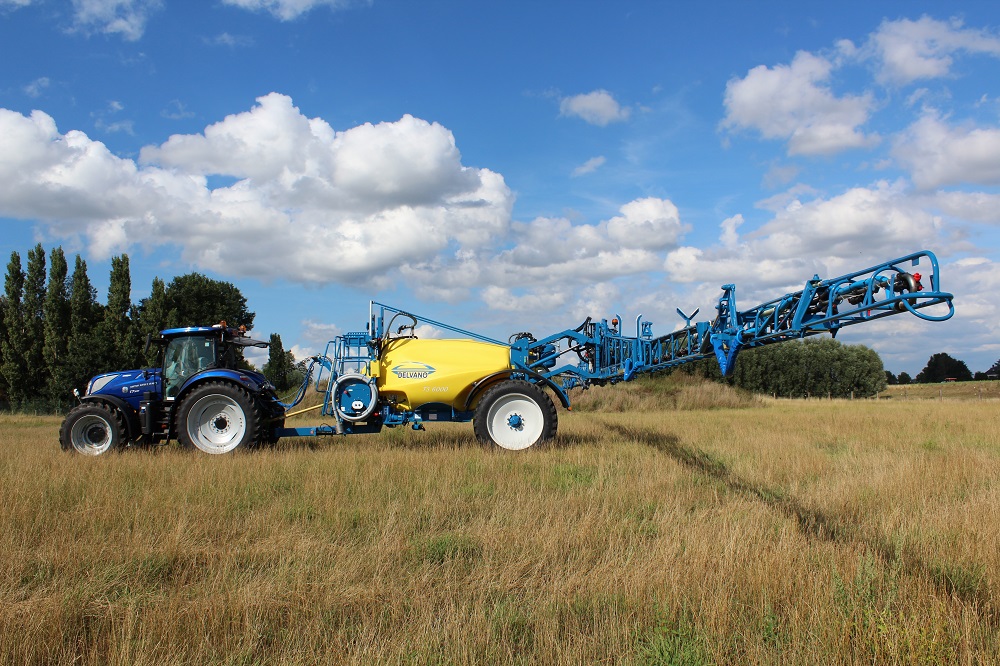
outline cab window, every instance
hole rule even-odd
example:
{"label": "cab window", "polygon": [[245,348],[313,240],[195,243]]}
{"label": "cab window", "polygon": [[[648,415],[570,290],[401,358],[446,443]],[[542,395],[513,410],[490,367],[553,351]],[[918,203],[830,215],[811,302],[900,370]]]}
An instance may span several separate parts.
{"label": "cab window", "polygon": [[214,366],[217,362],[216,349],[216,339],[212,336],[184,336],[170,340],[164,352],[164,393],[167,398],[176,397],[180,388],[189,377],[198,372]]}

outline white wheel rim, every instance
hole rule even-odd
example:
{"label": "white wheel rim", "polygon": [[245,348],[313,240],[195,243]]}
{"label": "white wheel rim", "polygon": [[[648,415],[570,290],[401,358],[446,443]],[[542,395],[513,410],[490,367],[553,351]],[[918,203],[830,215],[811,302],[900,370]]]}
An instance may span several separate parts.
{"label": "white wheel rim", "polygon": [[97,415],[89,414],[76,420],[72,427],[70,436],[72,446],[77,452],[87,455],[99,455],[105,452],[112,446],[112,425],[105,419]]}
{"label": "white wheel rim", "polygon": [[186,426],[189,439],[199,450],[212,454],[220,454],[230,452],[241,443],[246,432],[246,420],[242,409],[236,401],[224,395],[209,395],[201,398],[194,404],[189,412]]}
{"label": "white wheel rim", "polygon": [[541,436],[544,426],[544,415],[540,406],[528,396],[516,392],[499,397],[490,407],[487,414],[487,426],[491,439],[502,448],[510,450],[520,450],[532,446]]}

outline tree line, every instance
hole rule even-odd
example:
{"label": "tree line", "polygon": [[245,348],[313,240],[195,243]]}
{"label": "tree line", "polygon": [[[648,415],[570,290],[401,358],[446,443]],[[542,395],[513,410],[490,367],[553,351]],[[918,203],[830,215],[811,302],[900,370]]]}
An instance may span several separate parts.
{"label": "tree line", "polygon": [[1000,376],[1000,360],[987,372],[972,373],[964,362],[944,353],[931,355],[926,365],[914,378],[905,372],[896,375],[884,369],[881,359],[875,351],[863,345],[844,345],[832,338],[808,338],[803,340],[788,342],[741,351],[738,355],[732,378],[723,378],[715,360],[707,360],[679,367],[682,371],[694,373],[754,392],[782,397],[873,397],[891,384],[930,383],[994,379]]}
{"label": "tree line", "polygon": [[29,251],[24,266],[17,250],[11,254],[0,299],[0,403],[16,408],[65,409],[71,405],[73,388],[83,389],[90,377],[101,372],[149,367],[156,363],[156,348],[145,351],[146,336],[167,328],[225,322],[252,330],[255,314],[247,309],[247,300],[234,285],[194,273],[176,277],[168,284],[158,277],[153,279],[150,295],[136,303],[131,302],[131,278],[128,254],[112,257],[107,303],[100,304],[87,272],[87,263],[77,254],[71,272],[63,249],[57,246],[47,255],[40,243]]}
{"label": "tree line", "polygon": [[808,338],[800,341],[792,341],[743,350],[738,354],[732,377],[723,377],[715,359],[707,359],[678,367],[680,371],[697,374],[753,392],[781,397],[807,397],[858,398],[874,396],[886,388],[886,376],[881,359],[875,351],[863,345],[845,345],[831,338]]}

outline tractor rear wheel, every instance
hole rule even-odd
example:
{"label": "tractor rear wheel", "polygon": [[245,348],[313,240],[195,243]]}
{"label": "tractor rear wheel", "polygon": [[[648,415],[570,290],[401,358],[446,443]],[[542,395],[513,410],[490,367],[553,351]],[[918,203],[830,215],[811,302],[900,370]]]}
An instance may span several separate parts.
{"label": "tractor rear wheel", "polygon": [[118,411],[98,403],[86,403],[77,406],[70,411],[60,429],[60,444],[62,449],[75,451],[81,454],[95,456],[120,448],[126,441],[127,437],[123,420]]}
{"label": "tractor rear wheel", "polygon": [[176,428],[178,439],[182,445],[196,448],[208,454],[223,454],[238,448],[251,446],[259,441],[260,416],[253,399],[245,390],[233,384],[222,382],[211,382],[195,388],[184,398],[177,415]]}
{"label": "tractor rear wheel", "polygon": [[478,439],[485,444],[492,444],[508,450],[521,450],[555,437],[558,420],[555,406],[549,396],[538,386],[522,380],[509,380],[498,384],[486,391],[476,408],[474,419],[474,430]]}

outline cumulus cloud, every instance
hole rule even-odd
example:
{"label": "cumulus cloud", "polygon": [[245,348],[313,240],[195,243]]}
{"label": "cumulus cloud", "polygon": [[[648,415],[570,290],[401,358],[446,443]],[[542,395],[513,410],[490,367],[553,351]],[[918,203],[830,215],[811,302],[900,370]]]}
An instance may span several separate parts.
{"label": "cumulus cloud", "polygon": [[745,77],[732,79],[727,83],[724,98],[726,114],[721,127],[730,130],[753,129],[765,138],[788,140],[788,155],[821,155],[834,153],[847,149],[871,146],[878,142],[877,135],[864,133],[860,128],[868,119],[874,102],[870,94],[836,96],[828,86],[834,64],[823,57],[800,50],[789,65],[759,66],[750,70]]}
{"label": "cumulus cloud", "polygon": [[119,35],[127,41],[135,41],[141,38],[150,15],[162,7],[162,0],[73,0],[74,18],[74,28],[86,32],[94,32]]}
{"label": "cumulus cloud", "polygon": [[900,255],[901,245],[907,252],[919,247],[933,245],[941,230],[941,220],[923,207],[901,183],[879,182],[870,187],[857,187],[830,198],[818,197],[805,201],[794,198],[768,222],[737,240],[735,236],[736,221],[733,217],[723,222],[723,236],[719,246],[708,248],[680,247],[668,254],[663,266],[672,280],[684,283],[706,281],[732,280],[735,276],[752,275],[754,286],[776,288],[794,285],[814,273],[831,277]]}
{"label": "cumulus cloud", "polygon": [[948,124],[934,112],[927,112],[894,140],[893,155],[901,165],[909,170],[915,184],[922,188],[929,188],[966,183],[993,185],[1000,184],[1000,128],[953,127]]}
{"label": "cumulus cloud", "polygon": [[948,216],[964,220],[995,225],[1000,224],[1000,194],[976,192],[947,191],[949,192],[936,192],[928,197],[927,205],[936,208]]}
{"label": "cumulus cloud", "polygon": [[333,9],[341,9],[355,3],[350,0],[223,0],[224,3],[249,10],[267,12],[282,20],[293,20],[306,13],[318,7],[327,7]]}
{"label": "cumulus cloud", "polygon": [[631,109],[620,105],[610,92],[603,90],[596,90],[592,92],[563,98],[560,103],[560,115],[578,117],[591,124],[603,127],[611,123],[625,121],[631,116]]}
{"label": "cumulus cloud", "polygon": [[[380,277],[404,264],[429,261],[451,244],[475,248],[506,232],[513,198],[500,175],[463,166],[451,133],[442,126],[406,116],[396,122],[364,125],[337,133],[324,120],[307,118],[282,94],[263,96],[250,111],[230,116],[195,135],[175,135],[161,145],[143,148],[138,163],[112,155],[104,145],[75,130],[60,135],[52,118],[36,110],[30,117],[0,109],[0,215],[50,221],[56,233],[77,230],[86,237],[93,252],[101,257],[139,242],[149,246],[164,243],[180,246],[184,260],[200,268],[265,278],[281,277],[306,283],[357,282]],[[208,188],[206,175],[219,175],[238,179],[230,187]]]}
{"label": "cumulus cloud", "polygon": [[720,241],[724,248],[734,249],[738,244],[739,240],[738,228],[745,223],[742,214],[738,214],[724,220],[721,224],[722,232],[720,236]]}
{"label": "cumulus cloud", "polygon": [[1000,57],[1000,38],[982,29],[963,28],[962,20],[941,21],[924,16],[917,20],[903,19],[891,21],[885,20],[871,36],[863,52],[876,61],[878,67],[877,76],[880,81],[902,85],[921,79],[939,78],[950,74],[953,63],[953,56],[958,53],[979,54]]}
{"label": "cumulus cloud", "polygon": [[453,302],[468,297],[473,287],[486,287],[481,296],[492,308],[508,311],[546,311],[558,304],[569,306],[580,291],[605,281],[659,270],[666,250],[677,246],[689,226],[681,222],[676,206],[666,199],[646,198],[633,201],[621,206],[618,215],[596,223],[575,223],[565,218],[540,217],[528,222],[512,222],[507,237],[495,237],[491,245],[439,255],[429,262],[408,264],[400,270],[409,284],[419,284],[422,295]]}

